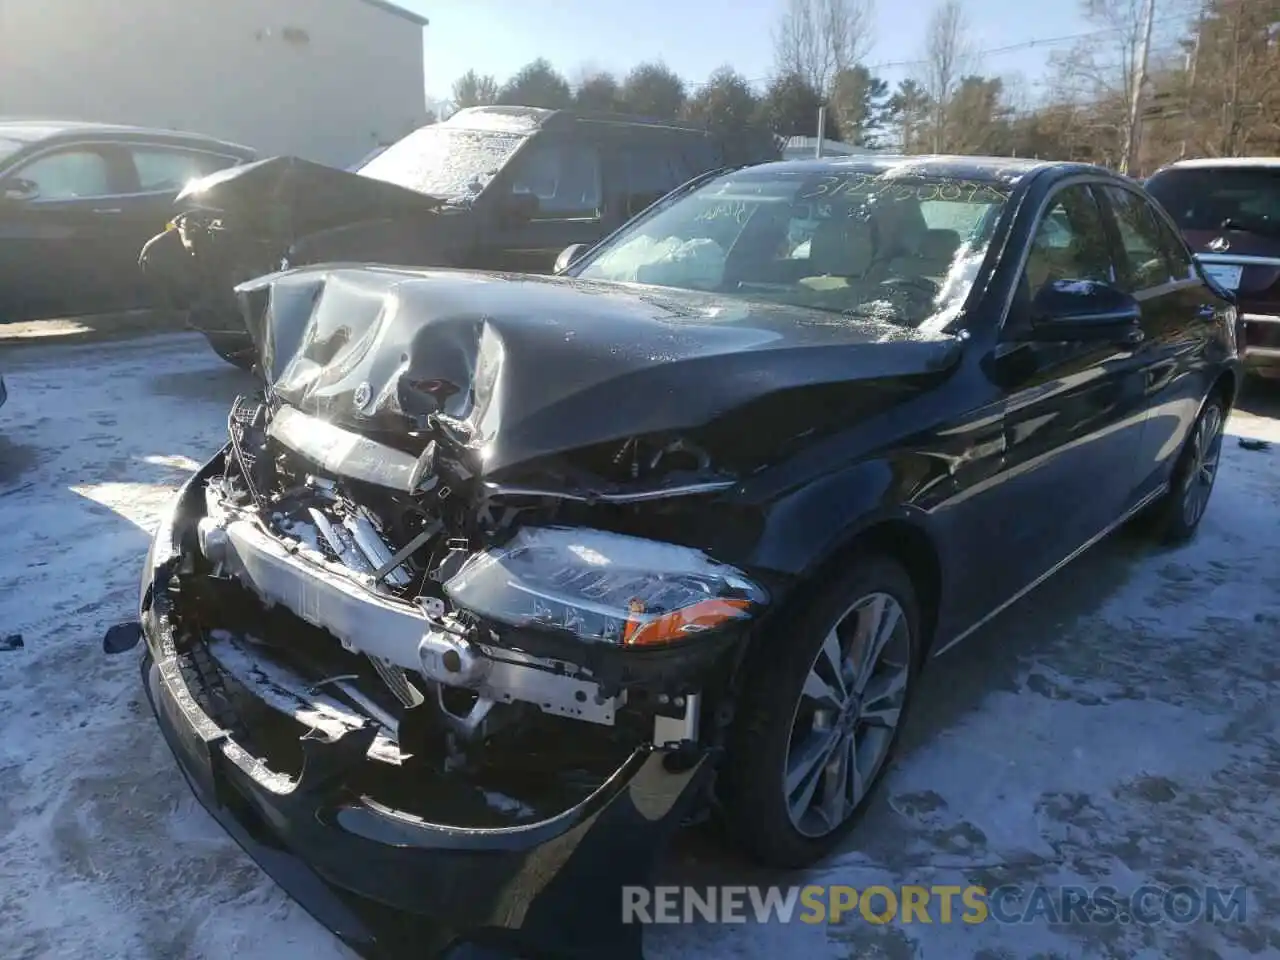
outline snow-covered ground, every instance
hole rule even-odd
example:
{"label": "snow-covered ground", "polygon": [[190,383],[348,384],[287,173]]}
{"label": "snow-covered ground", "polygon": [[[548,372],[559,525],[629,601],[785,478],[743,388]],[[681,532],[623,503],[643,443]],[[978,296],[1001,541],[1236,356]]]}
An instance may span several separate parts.
{"label": "snow-covered ground", "polygon": [[[1130,891],[1144,882],[1249,886],[1247,922],[1215,926],[871,925],[858,918],[835,925],[694,925],[651,929],[646,954],[653,960],[689,957],[775,958],[1225,957],[1280,954],[1280,717],[1272,697],[1280,667],[1273,645],[1280,636],[1280,449],[1250,453],[1229,440],[1214,500],[1197,541],[1177,551],[1156,551],[1130,537],[1115,537],[931,667],[896,766],[842,856],[805,877],[763,877],[698,836],[683,839],[664,871],[665,882],[884,884],[1106,884]],[[142,560],[157,513],[180,479],[222,441],[229,401],[252,382],[213,356],[198,337],[178,335],[104,345],[25,349],[0,358],[11,396],[0,417],[0,637],[21,633],[24,647],[0,653],[0,957],[121,960],[334,960],[351,956],[259,871],[192,800],[145,706],[134,656],[106,658],[99,645],[105,627],[134,615]],[[1239,413],[1229,432],[1280,440],[1280,421]]]}

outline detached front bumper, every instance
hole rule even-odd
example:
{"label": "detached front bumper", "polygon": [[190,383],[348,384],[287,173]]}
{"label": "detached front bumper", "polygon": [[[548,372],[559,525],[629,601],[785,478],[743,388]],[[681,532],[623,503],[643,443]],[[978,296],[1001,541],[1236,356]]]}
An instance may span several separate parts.
{"label": "detached front bumper", "polygon": [[486,829],[435,824],[375,804],[344,780],[344,772],[366,754],[372,734],[358,729],[331,741],[305,739],[303,773],[295,780],[266,768],[200,707],[184,676],[179,625],[174,623],[168,584],[194,531],[186,521],[211,467],[204,468],[179,494],[171,520],[161,525],[146,568],[141,622],[147,647],[141,665],[144,686],[164,736],[198,800],[255,861],[318,920],[364,957],[409,957],[641,958],[641,927],[622,923],[622,886],[648,884],[655,859],[703,791],[710,769],[705,755],[695,757],[645,746],[637,750],[586,800],[550,818],[521,826]]}

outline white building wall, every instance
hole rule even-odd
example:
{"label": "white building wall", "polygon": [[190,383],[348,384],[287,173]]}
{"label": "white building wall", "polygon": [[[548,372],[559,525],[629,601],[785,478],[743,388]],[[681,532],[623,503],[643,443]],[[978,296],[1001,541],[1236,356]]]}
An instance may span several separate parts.
{"label": "white building wall", "polygon": [[189,130],[242,143],[269,155],[285,153],[339,166],[353,163],[380,143],[397,139],[423,122],[425,111],[422,29],[416,23],[361,0],[0,0],[0,116],[65,118]]}

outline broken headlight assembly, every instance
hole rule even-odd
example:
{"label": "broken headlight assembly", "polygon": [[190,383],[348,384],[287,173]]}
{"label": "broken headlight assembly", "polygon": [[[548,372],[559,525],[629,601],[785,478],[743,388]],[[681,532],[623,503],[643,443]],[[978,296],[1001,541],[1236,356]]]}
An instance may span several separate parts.
{"label": "broken headlight assembly", "polygon": [[521,529],[507,544],[472,556],[444,587],[451,601],[458,607],[495,622],[514,627],[538,627],[565,632],[585,641],[628,647],[651,647],[684,641],[703,633],[750,619],[768,599],[765,591],[735,568],[716,562],[697,549],[585,528],[543,527]]}

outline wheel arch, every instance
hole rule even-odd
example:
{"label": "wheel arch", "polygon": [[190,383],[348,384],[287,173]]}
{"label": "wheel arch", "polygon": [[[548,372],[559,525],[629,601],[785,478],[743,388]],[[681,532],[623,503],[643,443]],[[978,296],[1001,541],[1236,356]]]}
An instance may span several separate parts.
{"label": "wheel arch", "polygon": [[922,661],[926,659],[936,637],[943,597],[944,578],[942,557],[934,538],[923,521],[912,512],[872,518],[856,529],[838,546],[819,561],[805,574],[801,583],[788,596],[777,616],[785,620],[796,608],[802,608],[823,590],[856,556],[872,554],[884,556],[897,562],[905,569],[917,593],[922,631],[920,654]]}
{"label": "wheel arch", "polygon": [[1229,368],[1222,371],[1215,380],[1209,392],[1209,396],[1220,395],[1228,413],[1234,408],[1235,403],[1238,398],[1241,385],[1241,378],[1235,370]]}

